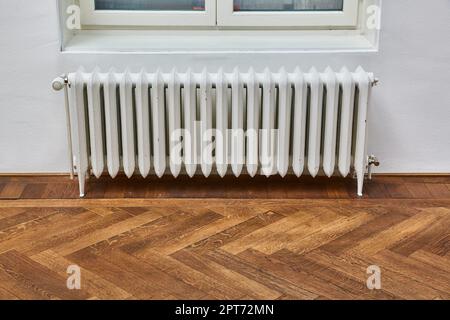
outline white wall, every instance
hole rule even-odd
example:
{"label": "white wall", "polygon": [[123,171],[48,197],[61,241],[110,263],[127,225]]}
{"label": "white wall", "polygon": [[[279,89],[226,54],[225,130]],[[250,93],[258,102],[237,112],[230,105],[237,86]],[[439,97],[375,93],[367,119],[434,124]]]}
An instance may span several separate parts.
{"label": "white wall", "polygon": [[385,0],[383,4],[383,20],[380,52],[363,54],[274,54],[180,55],[127,55],[59,54],[58,27],[55,0],[0,0],[0,173],[43,173],[67,171],[65,120],[62,95],[53,92],[50,85],[53,78],[59,74],[76,70],[80,64],[90,69],[98,65],[104,70],[114,65],[117,69],[129,68],[137,72],[143,65],[148,69],[160,67],[168,71],[174,66],[183,71],[189,65],[199,70],[205,65],[214,70],[221,66],[229,70],[237,65],[246,69],[251,65],[261,71],[265,66],[293,68],[297,65],[306,69],[314,65],[322,69],[329,65],[337,69],[344,65],[354,69],[360,64],[369,71],[373,71],[381,80],[381,85],[375,89],[373,97],[374,101],[370,116],[371,128],[369,151],[377,155],[383,163],[378,172],[450,173],[450,0],[423,1],[419,0]]}

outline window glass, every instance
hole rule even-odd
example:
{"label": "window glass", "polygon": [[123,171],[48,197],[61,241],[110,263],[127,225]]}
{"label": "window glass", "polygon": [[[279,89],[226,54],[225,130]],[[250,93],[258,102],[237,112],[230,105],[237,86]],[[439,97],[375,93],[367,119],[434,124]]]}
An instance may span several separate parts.
{"label": "window glass", "polygon": [[95,0],[95,10],[122,10],[145,11],[205,11],[205,0]]}
{"label": "window glass", "polygon": [[343,11],[343,0],[234,0],[234,11]]}

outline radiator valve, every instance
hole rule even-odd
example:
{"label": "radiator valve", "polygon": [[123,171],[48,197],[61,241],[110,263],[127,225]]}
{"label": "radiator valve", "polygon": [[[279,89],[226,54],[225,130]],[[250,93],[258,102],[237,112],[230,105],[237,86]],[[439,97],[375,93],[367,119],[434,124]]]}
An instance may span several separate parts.
{"label": "radiator valve", "polygon": [[378,78],[374,78],[371,84],[372,86],[373,87],[378,86],[380,81],[379,80]]}
{"label": "radiator valve", "polygon": [[373,166],[377,167],[380,166],[380,163],[377,157],[373,155],[370,155],[368,158],[368,177],[370,181],[372,178],[372,170]]}
{"label": "radiator valve", "polygon": [[68,84],[68,79],[66,75],[62,75],[53,80],[52,84],[52,88],[56,91],[61,91],[64,87],[64,86]]}

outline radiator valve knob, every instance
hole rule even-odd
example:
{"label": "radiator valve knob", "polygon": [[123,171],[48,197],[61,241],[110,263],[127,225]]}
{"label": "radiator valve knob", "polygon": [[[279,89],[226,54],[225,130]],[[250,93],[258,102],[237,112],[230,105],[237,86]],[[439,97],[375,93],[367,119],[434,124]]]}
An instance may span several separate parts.
{"label": "radiator valve knob", "polygon": [[372,165],[376,167],[380,166],[380,163],[377,157],[373,155],[369,156],[368,162],[371,167]]}
{"label": "radiator valve knob", "polygon": [[63,89],[65,84],[65,82],[64,78],[60,77],[57,77],[52,83],[52,87],[55,91],[59,91]]}

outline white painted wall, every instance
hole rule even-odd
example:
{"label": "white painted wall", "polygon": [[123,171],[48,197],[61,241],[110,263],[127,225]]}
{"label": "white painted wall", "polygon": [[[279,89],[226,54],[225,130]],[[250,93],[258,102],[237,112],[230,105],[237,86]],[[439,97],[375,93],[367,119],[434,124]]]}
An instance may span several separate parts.
{"label": "white painted wall", "polygon": [[371,135],[369,143],[369,151],[377,155],[383,163],[378,172],[450,173],[450,0],[423,1],[419,0],[385,0],[383,6],[383,23],[380,52],[363,54],[274,54],[180,55],[127,55],[63,54],[59,53],[58,27],[55,0],[0,0],[0,173],[42,173],[67,171],[65,120],[62,95],[53,92],[50,85],[55,75],[76,70],[79,65],[84,65],[88,70],[98,65],[105,71],[111,66],[121,69],[128,67],[137,72],[143,65],[148,69],[159,67],[169,71],[173,66],[183,70],[192,65],[198,71],[205,65],[213,69],[223,66],[230,71],[236,65],[247,69],[250,65],[260,70],[267,66],[293,68],[297,65],[306,69],[314,65],[322,69],[329,65],[337,69],[344,65],[353,68],[362,65],[381,79],[381,85],[374,91],[371,115]]}

